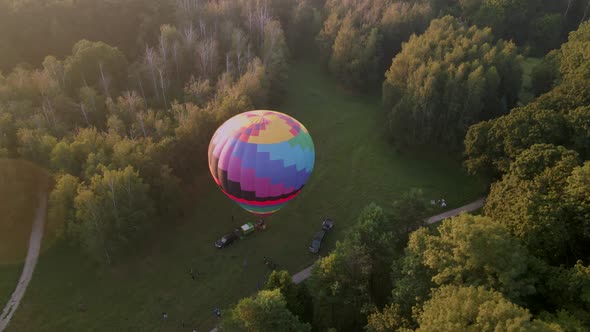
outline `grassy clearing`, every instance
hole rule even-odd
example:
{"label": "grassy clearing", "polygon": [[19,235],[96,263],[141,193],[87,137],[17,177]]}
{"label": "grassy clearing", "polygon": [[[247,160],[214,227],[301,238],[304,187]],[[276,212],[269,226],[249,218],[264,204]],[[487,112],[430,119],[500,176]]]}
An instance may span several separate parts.
{"label": "grassy clearing", "polygon": [[523,72],[523,77],[522,86],[521,90],[519,94],[520,104],[525,105],[532,101],[534,97],[532,91],[531,80],[531,76],[533,68],[541,62],[541,58],[528,57],[524,60],[522,64]]}
{"label": "grassy clearing", "polygon": [[22,269],[22,265],[12,265],[9,269],[8,267],[0,269],[0,312],[4,307],[11,295],[15,288]]}
{"label": "grassy clearing", "polygon": [[13,264],[23,261],[26,256],[32,224],[39,201],[39,192],[47,189],[47,173],[29,162],[20,160],[0,159],[0,265]]}
{"label": "grassy clearing", "polygon": [[21,263],[26,256],[29,238],[35,213],[38,203],[40,190],[47,190],[47,173],[29,162],[20,160],[0,159],[0,266],[7,266],[0,270],[0,309],[5,304],[14,290],[22,267]]}
{"label": "grassy clearing", "polygon": [[[216,250],[213,245],[214,240],[227,231],[253,218],[224,196],[216,187],[208,174],[204,174],[195,181],[200,193],[195,198],[194,208],[183,221],[161,227],[153,238],[128,262],[111,269],[98,269],[72,248],[59,244],[42,256],[28,291],[8,331],[188,331],[195,326],[200,331],[207,331],[217,323],[212,310],[216,307],[223,308],[241,298],[253,294],[269,273],[263,262],[264,255],[293,273],[311,264],[316,258],[306,251],[314,232],[319,228],[322,216],[329,215],[336,220],[335,230],[329,234],[322,254],[326,253],[353,223],[362,207],[372,201],[385,206],[410,187],[422,187],[429,198],[446,198],[450,208],[462,205],[480,196],[484,189],[483,184],[465,175],[458,162],[449,159],[444,152],[416,156],[396,154],[386,142],[378,97],[355,96],[344,93],[314,65],[295,65],[291,73],[288,99],[281,111],[293,115],[309,129],[316,147],[316,168],[302,194],[280,212],[268,219],[270,227],[264,232],[254,234],[224,250]],[[186,271],[190,266],[199,272],[198,281],[192,281]],[[163,323],[159,317],[164,310],[169,314],[169,320]],[[88,310],[83,313],[77,310],[78,303],[84,303]],[[181,319],[188,327],[181,328]]]}

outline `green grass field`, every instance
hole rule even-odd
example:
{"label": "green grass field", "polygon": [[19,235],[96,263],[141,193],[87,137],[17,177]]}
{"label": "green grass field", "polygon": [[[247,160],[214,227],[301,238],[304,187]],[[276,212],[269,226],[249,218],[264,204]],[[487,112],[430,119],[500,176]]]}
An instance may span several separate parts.
{"label": "green grass field", "polygon": [[[306,126],[314,139],[316,150],[316,168],[302,194],[278,213],[268,219],[269,228],[264,232],[254,234],[226,249],[218,250],[212,244],[220,235],[245,222],[254,220],[221,193],[207,173],[196,180],[199,194],[194,197],[194,208],[184,220],[159,227],[157,234],[126,263],[107,269],[97,268],[75,249],[59,243],[42,256],[28,291],[8,330],[12,332],[75,331],[190,331],[194,326],[200,331],[207,331],[217,323],[212,311],[216,307],[223,308],[243,297],[253,294],[270,272],[263,263],[263,256],[267,256],[291,272],[296,272],[312,263],[315,257],[306,251],[314,232],[319,228],[322,216],[329,215],[336,220],[335,230],[329,234],[322,255],[326,253],[354,222],[361,208],[373,200],[385,206],[411,187],[422,187],[429,198],[446,198],[451,208],[464,204],[480,196],[485,189],[482,183],[465,175],[457,161],[450,160],[445,150],[420,156],[396,154],[386,141],[378,97],[349,95],[338,89],[334,81],[322,74],[317,66],[300,64],[293,67],[289,81],[288,98],[281,111],[294,116]],[[190,266],[200,273],[196,281],[191,280],[187,271]],[[163,323],[159,317],[164,310],[169,314],[169,320]],[[87,312],[77,311],[79,302],[86,304]],[[14,267],[0,268],[0,278],[5,270]],[[181,319],[188,325],[183,329],[180,324]],[[232,224],[232,214],[237,222]]]}
{"label": "green grass field", "polygon": [[22,160],[0,159],[0,265],[13,264],[20,262],[26,257],[28,242],[36,210],[39,203],[39,192],[42,190],[47,190],[47,174],[42,170],[31,163]]}
{"label": "green grass field", "polygon": [[28,162],[20,160],[0,159],[0,268],[0,283],[0,308],[5,304],[12,293],[15,287],[22,268],[22,262],[26,256],[29,238],[36,209],[39,202],[39,190],[47,190],[47,174],[39,168]]}

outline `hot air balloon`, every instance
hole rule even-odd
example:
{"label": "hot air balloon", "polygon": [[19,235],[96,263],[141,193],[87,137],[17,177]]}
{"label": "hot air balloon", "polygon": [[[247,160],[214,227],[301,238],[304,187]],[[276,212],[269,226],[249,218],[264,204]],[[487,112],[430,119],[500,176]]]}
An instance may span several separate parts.
{"label": "hot air balloon", "polygon": [[208,151],[209,167],[213,178],[223,193],[243,208],[261,219],[279,210],[298,195],[309,178],[314,167],[315,157],[314,144],[306,128],[294,118],[280,112],[265,110],[256,110],[239,114],[229,119],[217,129],[211,140]]}

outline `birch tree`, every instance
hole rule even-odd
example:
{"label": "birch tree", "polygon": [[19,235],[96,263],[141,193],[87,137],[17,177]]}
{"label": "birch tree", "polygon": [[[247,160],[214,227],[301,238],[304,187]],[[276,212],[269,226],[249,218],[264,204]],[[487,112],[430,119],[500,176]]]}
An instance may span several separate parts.
{"label": "birch tree", "polygon": [[116,170],[104,170],[103,174],[98,174],[93,177],[89,185],[81,187],[74,203],[76,210],[76,225],[81,244],[87,253],[99,261],[109,264],[113,263],[133,241],[141,237],[153,222],[154,214],[154,204],[148,194],[149,185],[145,185],[140,175],[129,165],[126,169]]}
{"label": "birch tree", "polygon": [[152,85],[153,89],[153,93],[158,101],[160,100],[159,94],[158,81],[157,68],[157,64],[159,60],[158,56],[154,50],[154,49],[146,45],[144,56],[144,60],[151,77]]}

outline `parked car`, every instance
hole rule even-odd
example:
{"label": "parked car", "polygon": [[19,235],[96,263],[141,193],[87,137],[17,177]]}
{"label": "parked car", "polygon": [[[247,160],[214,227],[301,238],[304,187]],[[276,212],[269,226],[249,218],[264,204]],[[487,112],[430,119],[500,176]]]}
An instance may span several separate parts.
{"label": "parked car", "polygon": [[313,253],[319,253],[319,251],[321,247],[322,242],[326,234],[326,231],[322,230],[322,231],[317,232],[314,237],[309,248],[309,251]]}
{"label": "parked car", "polygon": [[326,231],[328,231],[332,229],[334,225],[334,223],[332,219],[328,218],[324,218],[323,222],[322,223],[322,229]]}
{"label": "parked car", "polygon": [[226,247],[230,245],[236,240],[239,238],[235,231],[234,232],[223,235],[220,239],[215,242],[215,246],[218,248],[222,248]]}

